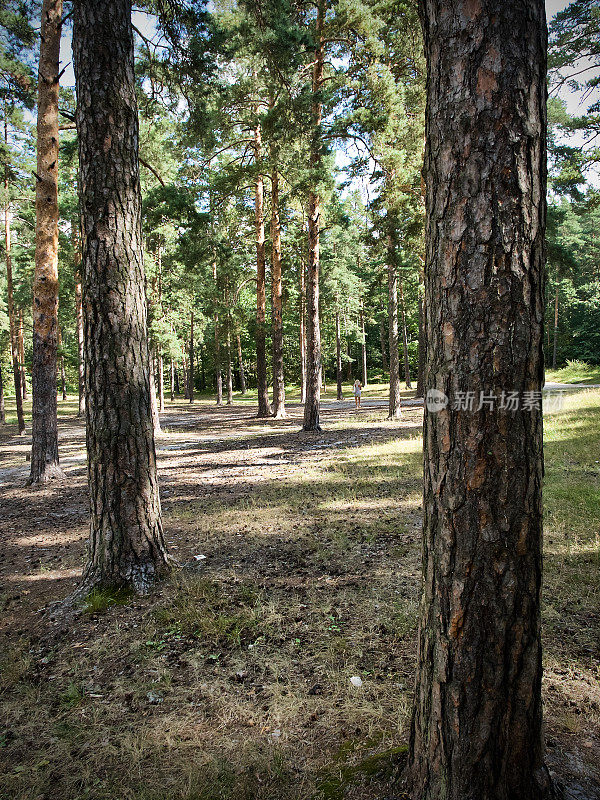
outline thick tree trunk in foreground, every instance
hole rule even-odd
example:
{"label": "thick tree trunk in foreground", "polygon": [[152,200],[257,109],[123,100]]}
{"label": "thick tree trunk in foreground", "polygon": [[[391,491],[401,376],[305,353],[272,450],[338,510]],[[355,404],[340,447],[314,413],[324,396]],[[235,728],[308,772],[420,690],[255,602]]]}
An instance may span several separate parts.
{"label": "thick tree trunk in foreground", "polygon": [[399,282],[400,307],[402,320],[403,355],[404,363],[405,384],[407,389],[412,389],[410,374],[407,331],[406,320],[406,314],[402,279]]}
{"label": "thick tree trunk in foreground", "polygon": [[92,586],[131,586],[142,593],[168,569],[168,557],[163,536],[151,411],[150,372],[141,227],[141,203],[138,156],[138,120],[134,74],[134,55],[130,0],[114,0],[108,5],[91,0],[79,0],[74,6],[73,50],[76,82],[83,244],[83,288],[88,468],[91,503],[90,557],[84,573],[84,590]]}
{"label": "thick tree trunk in foreground", "polygon": [[[258,413],[259,418],[270,416],[267,375],[266,344],[266,272],[265,249],[264,208],[264,188],[262,176],[258,173],[255,182],[255,225],[257,272],[256,340],[257,370]],[[260,126],[258,123],[254,131],[255,164],[259,166],[261,159],[261,147],[262,143]]]}
{"label": "thick tree trunk in foreground", "polygon": [[[11,221],[9,205],[7,200],[4,207],[5,241],[5,258],[7,278],[7,299],[10,333],[10,347],[13,372],[18,429],[19,435],[23,435],[25,431],[21,371],[19,363],[19,354],[17,328],[15,314],[12,272],[11,247]],[[7,199],[9,190],[8,173],[6,169],[5,174],[5,191]],[[5,120],[5,144],[7,140],[7,124]]]}
{"label": "thick tree trunk in foreground", "polygon": [[188,384],[188,396],[190,404],[194,402],[194,380],[195,382],[194,373],[195,375],[194,366],[194,314],[192,310],[190,320],[190,329],[189,352]]}
{"label": "thick tree trunk in foreground", "polygon": [[59,133],[58,109],[59,93],[59,55],[62,20],[62,0],[43,0],[41,15],[41,30],[38,80],[35,269],[33,284],[32,440],[30,484],[42,483],[54,477],[63,476],[59,466],[57,414],[58,286],[58,167]]}
{"label": "thick tree trunk in foreground", "polygon": [[[303,430],[308,431],[320,431],[319,415],[320,409],[321,341],[320,332],[319,307],[320,235],[321,213],[321,198],[315,188],[309,193],[308,214],[308,234],[309,250],[306,289],[307,320],[306,331],[306,392]],[[321,137],[322,115],[322,102],[320,96],[324,75],[324,40],[323,33],[325,9],[323,0],[319,0],[317,7],[316,31],[317,43],[313,68],[312,89],[314,98],[312,108],[312,123],[313,127],[310,154],[310,169],[317,173],[321,166],[322,141]]]}
{"label": "thick tree trunk in foreground", "polygon": [[555,293],[554,312],[553,344],[552,357],[552,369],[556,371],[557,363],[557,345],[558,333],[559,311],[559,287],[557,282]]}
{"label": "thick tree trunk in foreground", "polygon": [[283,359],[283,329],[282,306],[282,270],[281,247],[281,233],[279,213],[279,194],[278,173],[275,167],[272,173],[271,183],[272,187],[271,197],[272,201],[271,231],[272,245],[272,306],[273,312],[272,333],[273,365],[273,394],[272,413],[277,418],[282,418],[286,416],[285,403],[285,389]]}
{"label": "thick tree trunk in foreground", "polygon": [[418,397],[424,397],[424,377],[426,344],[424,332],[424,318],[422,296],[419,288],[418,307],[418,322],[419,326],[418,339],[418,360],[417,383],[416,392]]}
{"label": "thick tree trunk in foreground", "polygon": [[398,306],[397,273],[392,239],[390,235],[388,242],[388,313],[390,378],[388,419],[393,419],[401,417],[401,401],[399,367],[398,318]]}
{"label": "thick tree trunk in foreground", "polygon": [[[543,282],[546,199],[546,32],[543,0],[492,0],[488,2],[421,0],[428,71],[426,175],[427,188],[426,313],[426,390],[446,394],[450,403],[425,410],[424,469],[423,587],[420,611],[417,678],[407,774],[413,800],[537,800],[550,794],[549,778],[543,762],[541,681],[540,602],[542,522],[542,416],[539,397],[543,379]],[[517,392],[520,402],[517,410],[503,407],[502,392]]]}
{"label": "thick tree trunk in foreground", "polygon": [[340,317],[339,308],[336,307],[336,372],[337,394],[337,400],[343,400],[342,383],[342,368],[341,345],[341,340]]}

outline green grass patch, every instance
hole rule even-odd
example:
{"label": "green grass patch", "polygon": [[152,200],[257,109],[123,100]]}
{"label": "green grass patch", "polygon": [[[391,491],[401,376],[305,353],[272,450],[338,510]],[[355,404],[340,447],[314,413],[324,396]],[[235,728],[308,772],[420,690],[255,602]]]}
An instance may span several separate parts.
{"label": "green grass patch", "polygon": [[546,381],[550,382],[567,383],[600,384],[600,367],[591,365],[585,362],[576,360],[574,361],[568,361],[566,366],[557,370],[550,370],[546,372]]}

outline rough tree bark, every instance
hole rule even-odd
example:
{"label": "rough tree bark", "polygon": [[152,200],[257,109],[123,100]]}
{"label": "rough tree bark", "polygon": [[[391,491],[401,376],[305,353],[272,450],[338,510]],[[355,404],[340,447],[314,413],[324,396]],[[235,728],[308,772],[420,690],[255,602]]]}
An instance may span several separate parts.
{"label": "rough tree bark", "polygon": [[270,416],[267,375],[266,346],[266,270],[265,247],[264,208],[264,188],[262,175],[260,174],[261,152],[262,141],[260,124],[258,122],[254,130],[254,152],[257,171],[255,182],[255,225],[257,272],[256,340],[257,368],[258,418]]}
{"label": "rough tree bark", "polygon": [[[309,248],[306,287],[306,304],[307,308],[306,331],[306,392],[303,430],[308,431],[320,431],[319,415],[320,409],[321,342],[320,335],[319,306],[320,238],[321,210],[321,200],[317,188],[312,188],[309,194],[308,211],[308,236]],[[321,92],[324,76],[324,29],[325,6],[324,0],[319,0],[317,5],[315,58],[313,63],[312,86],[313,97],[312,110],[312,136],[310,148],[310,168],[316,175],[321,166],[322,139],[321,135],[322,119],[322,109]]]}
{"label": "rough tree bark", "polygon": [[398,310],[397,271],[396,267],[393,237],[388,235],[388,314],[390,381],[388,418],[393,419],[401,417],[401,401],[399,367],[398,316]]}
{"label": "rough tree bark", "polygon": [[58,286],[58,167],[59,133],[58,109],[59,93],[59,56],[62,21],[62,0],[43,0],[41,14],[41,29],[38,80],[35,262],[33,286],[33,351],[32,374],[32,439],[30,483],[37,484],[62,475],[59,465],[57,415]]}
{"label": "rough tree bark", "polygon": [[[5,193],[4,216],[5,238],[5,259],[7,278],[7,300],[10,334],[10,347],[13,372],[18,429],[19,435],[23,435],[25,431],[21,370],[19,363],[19,354],[17,328],[15,313],[12,271],[11,246],[11,214],[8,200],[9,190],[8,167],[5,167]],[[5,113],[4,137],[6,145],[8,138],[7,130],[6,111]]]}
{"label": "rough tree bark", "polygon": [[[285,403],[285,389],[283,359],[283,329],[282,306],[282,269],[281,246],[281,231],[279,215],[279,192],[278,171],[274,167],[271,178],[271,211],[272,265],[272,308],[273,312],[272,327],[273,373],[273,392],[272,413],[277,418],[282,418],[286,416]],[[273,151],[270,157],[275,158]]]}
{"label": "rough tree bark", "polygon": [[343,400],[342,383],[342,368],[341,345],[340,315],[339,311],[339,307],[336,306],[336,372],[337,394],[337,400]]}
{"label": "rough tree bark", "polygon": [[105,5],[93,0],[79,0],[74,6],[73,54],[76,80],[83,251],[82,265],[85,350],[87,440],[91,522],[89,558],[83,577],[82,592],[93,586],[130,586],[139,592],[147,591],[155,580],[167,572],[169,566],[162,526],[151,411],[150,372],[142,246],[138,145],[138,116],[135,92],[134,55],[130,0],[117,0]]}
{"label": "rough tree bark", "polygon": [[[425,291],[427,353],[425,386],[450,398],[426,409],[424,426],[423,579],[418,638],[418,664],[407,773],[412,798],[424,800],[541,800],[552,792],[543,759],[541,680],[540,603],[542,523],[542,412],[536,399],[543,383],[543,283],[546,204],[546,32],[543,0],[453,0],[420,0],[428,67],[425,168],[427,200]],[[516,411],[502,405],[502,392],[517,392],[520,402]]]}
{"label": "rough tree bark", "polygon": [[400,310],[401,311],[402,325],[403,353],[405,381],[406,389],[412,389],[410,374],[407,331],[406,320],[406,314],[402,279],[399,282]]}

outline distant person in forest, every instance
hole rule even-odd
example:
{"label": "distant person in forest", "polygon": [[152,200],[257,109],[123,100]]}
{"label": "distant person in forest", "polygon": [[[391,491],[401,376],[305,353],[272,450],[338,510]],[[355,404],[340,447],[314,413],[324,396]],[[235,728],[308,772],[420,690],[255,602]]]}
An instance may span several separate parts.
{"label": "distant person in forest", "polygon": [[358,409],[361,407],[361,395],[362,385],[358,379],[357,379],[354,384],[355,407]]}

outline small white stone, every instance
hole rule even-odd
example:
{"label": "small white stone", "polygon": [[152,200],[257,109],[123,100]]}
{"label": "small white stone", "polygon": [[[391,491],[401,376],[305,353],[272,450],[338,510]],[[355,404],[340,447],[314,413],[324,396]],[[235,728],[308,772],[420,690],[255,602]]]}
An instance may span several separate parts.
{"label": "small white stone", "polygon": [[361,687],[363,683],[362,679],[358,676],[353,676],[350,678],[350,682],[353,686],[357,687]]}

